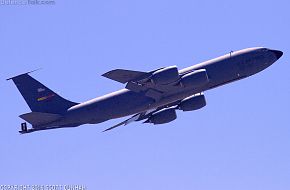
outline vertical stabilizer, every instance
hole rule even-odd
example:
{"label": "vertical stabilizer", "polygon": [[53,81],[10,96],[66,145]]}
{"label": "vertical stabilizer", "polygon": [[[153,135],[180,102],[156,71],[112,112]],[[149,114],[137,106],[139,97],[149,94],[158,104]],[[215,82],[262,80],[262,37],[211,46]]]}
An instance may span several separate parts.
{"label": "vertical stabilizer", "polygon": [[63,98],[48,88],[38,81],[33,78],[27,73],[26,73],[7,79],[8,80],[12,79],[21,94],[32,111],[35,112],[47,113],[62,114],[69,108],[77,104],[78,103],[72,102]]}

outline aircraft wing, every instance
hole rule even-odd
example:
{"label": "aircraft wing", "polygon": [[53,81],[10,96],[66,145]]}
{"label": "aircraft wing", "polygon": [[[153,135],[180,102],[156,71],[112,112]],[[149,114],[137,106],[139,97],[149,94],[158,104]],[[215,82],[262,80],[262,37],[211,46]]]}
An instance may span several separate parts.
{"label": "aircraft wing", "polygon": [[124,84],[130,81],[139,80],[141,78],[145,78],[149,76],[150,74],[150,73],[138,71],[127,70],[121,69],[116,69],[114,70],[113,70],[103,74],[102,76],[103,76],[110,79]]}
{"label": "aircraft wing", "polygon": [[121,126],[124,126],[136,121],[139,121],[147,119],[154,113],[162,109],[171,107],[175,106],[179,104],[179,101],[175,101],[177,102],[174,102],[170,104],[154,109],[148,110],[149,111],[139,113],[134,115],[126,120],[115,125],[102,131],[103,132],[105,132]]}
{"label": "aircraft wing", "polygon": [[[102,75],[103,76],[112,80],[114,80],[121,83],[126,84],[125,88],[135,92],[144,92],[145,96],[151,97],[152,98],[156,101],[160,100],[162,97],[164,93],[172,91],[177,89],[181,87],[177,85],[178,81],[175,82],[177,83],[172,83],[164,85],[160,85],[152,83],[151,78],[155,72],[163,69],[165,68],[159,68],[159,69],[147,72],[135,71],[119,69],[116,69],[108,72]],[[178,76],[178,71],[177,74]]]}
{"label": "aircraft wing", "polygon": [[138,113],[140,114],[136,114],[128,119],[109,128],[108,128],[101,132],[105,132],[111,130],[120,126],[124,125],[124,126],[134,121],[137,121],[139,117],[140,117],[142,113]]}
{"label": "aircraft wing", "polygon": [[150,114],[151,115],[158,110],[160,109],[153,109],[145,112],[143,112],[139,113],[134,115],[128,119],[111,127],[106,129],[103,131],[101,132],[105,132],[111,130],[120,126],[124,126],[129,124],[133,122],[143,120],[149,118]]}

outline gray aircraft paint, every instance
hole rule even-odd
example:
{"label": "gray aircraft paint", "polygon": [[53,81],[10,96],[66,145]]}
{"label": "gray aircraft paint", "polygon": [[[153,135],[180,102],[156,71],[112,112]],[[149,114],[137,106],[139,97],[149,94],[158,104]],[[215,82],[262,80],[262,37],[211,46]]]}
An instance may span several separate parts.
{"label": "gray aircraft paint", "polygon": [[161,99],[157,101],[145,95],[145,92],[135,92],[127,89],[123,89],[79,104],[76,103],[65,112],[61,114],[61,118],[55,121],[39,126],[34,126],[35,130],[39,130],[64,127],[75,127],[84,124],[94,124],[103,122],[108,120],[127,116],[158,108],[178,101],[190,96],[228,83],[248,77],[261,71],[268,67],[280,58],[284,54],[280,51],[259,47],[257,48],[250,48],[230,53],[220,57],[194,65],[185,69],[179,70],[179,75],[182,76],[184,75],[200,69],[205,69],[207,73],[209,80],[208,84],[199,88],[188,88],[179,86],[171,87],[171,90],[163,94]]}

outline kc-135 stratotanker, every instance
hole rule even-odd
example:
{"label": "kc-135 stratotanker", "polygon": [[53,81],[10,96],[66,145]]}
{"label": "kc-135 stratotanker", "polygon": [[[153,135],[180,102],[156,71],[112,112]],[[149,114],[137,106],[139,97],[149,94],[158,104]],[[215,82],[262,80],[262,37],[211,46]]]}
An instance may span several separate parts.
{"label": "kc-135 stratotanker", "polygon": [[127,116],[131,117],[120,123],[103,131],[107,131],[113,129],[119,126],[126,125],[134,121],[144,121],[144,123],[161,124],[169,123],[177,118],[176,114],[176,110],[189,111],[200,109],[206,105],[205,97],[203,92],[247,77],[260,72],[274,63],[283,55],[282,51],[270,49],[262,47],[255,47],[229,53],[223,56],[200,63],[180,70],[175,66],[166,67],[147,72],[118,69],[110,71],[102,75],[107,78],[125,84],[125,89],[114,92],[82,103],[73,102],[63,98],[44,85],[33,78],[27,73],[22,74],[8,79],[13,81],[25,100],[32,112],[18,116],[32,125],[32,127],[28,128],[26,122],[21,123],[21,134],[37,131],[60,128],[77,127],[84,124],[97,124],[108,120]]}

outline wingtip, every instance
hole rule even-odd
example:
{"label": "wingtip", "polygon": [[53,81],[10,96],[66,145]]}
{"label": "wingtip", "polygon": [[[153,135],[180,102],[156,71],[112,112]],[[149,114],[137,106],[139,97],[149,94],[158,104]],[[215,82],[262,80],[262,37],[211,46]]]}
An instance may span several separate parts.
{"label": "wingtip", "polygon": [[102,133],[105,132],[109,131],[115,128],[115,126],[108,128],[102,131]]}
{"label": "wingtip", "polygon": [[105,77],[109,79],[111,79],[110,76],[115,72],[121,69],[112,69],[114,70],[107,71],[107,72],[102,74],[101,76]]}
{"label": "wingtip", "polygon": [[101,132],[103,133],[108,131],[114,128],[115,127],[110,127],[105,129]]}

